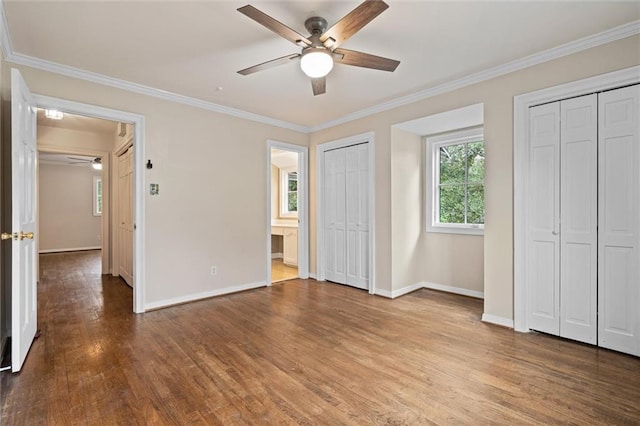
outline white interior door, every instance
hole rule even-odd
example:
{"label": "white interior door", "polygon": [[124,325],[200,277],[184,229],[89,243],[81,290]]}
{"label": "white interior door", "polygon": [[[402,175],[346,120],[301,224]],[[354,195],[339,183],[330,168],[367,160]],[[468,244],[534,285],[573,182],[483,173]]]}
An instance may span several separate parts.
{"label": "white interior door", "polygon": [[133,146],[119,157],[118,162],[119,186],[118,190],[119,222],[119,236],[118,240],[119,266],[119,274],[129,286],[133,287]]}
{"label": "white interior door", "polygon": [[344,148],[346,156],[346,235],[347,257],[346,284],[363,289],[368,289],[368,273],[369,269],[368,260],[369,229],[368,210],[369,206],[368,199],[368,144],[361,144]]}
{"label": "white interior door", "polygon": [[560,178],[561,182],[560,283],[560,336],[591,344],[596,344],[597,338],[597,193],[597,95],[593,94],[562,101],[560,105],[561,112],[560,151],[561,169]]}
{"label": "white interior door", "polygon": [[11,69],[12,121],[12,227],[13,236],[12,247],[12,312],[11,343],[12,371],[16,372],[21,369],[35,336],[37,325],[37,286],[36,263],[36,244],[34,238],[36,227],[36,200],[35,193],[36,171],[36,106],[32,94],[18,70]]}
{"label": "white interior door", "polygon": [[560,284],[559,245],[560,184],[559,177],[560,167],[559,163],[560,145],[560,102],[530,108],[529,192],[527,196],[527,215],[528,219],[527,240],[527,260],[526,269],[528,296],[528,322],[531,329],[558,335],[559,331]]}
{"label": "white interior door", "polygon": [[339,283],[346,284],[346,268],[347,262],[346,253],[346,152],[343,148],[324,152],[324,184],[325,251],[325,276],[327,280]]}
{"label": "white interior door", "polygon": [[369,251],[368,144],[364,143],[324,152],[324,177],[325,257],[325,276],[327,280],[360,288],[367,289],[369,284]]}
{"label": "white interior door", "polygon": [[640,85],[636,85],[599,94],[599,198],[598,289],[598,345],[630,354],[640,355],[640,216],[639,200],[640,196]]}

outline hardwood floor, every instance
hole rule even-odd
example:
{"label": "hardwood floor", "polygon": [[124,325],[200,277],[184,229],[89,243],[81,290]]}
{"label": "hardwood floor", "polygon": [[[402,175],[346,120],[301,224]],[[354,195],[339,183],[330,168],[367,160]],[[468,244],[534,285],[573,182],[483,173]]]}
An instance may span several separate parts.
{"label": "hardwood floor", "polygon": [[2,424],[359,424],[640,424],[640,359],[539,334],[521,334],[479,321],[483,301],[424,289],[392,301],[344,286],[305,279],[137,315],[132,314],[131,289],[118,279],[84,271],[80,265],[93,259],[63,255],[42,257],[45,278],[39,288],[39,325],[44,334],[35,342],[20,374],[1,373]]}
{"label": "hardwood floor", "polygon": [[298,269],[284,264],[282,259],[272,259],[272,283],[274,283],[292,279],[298,277]]}

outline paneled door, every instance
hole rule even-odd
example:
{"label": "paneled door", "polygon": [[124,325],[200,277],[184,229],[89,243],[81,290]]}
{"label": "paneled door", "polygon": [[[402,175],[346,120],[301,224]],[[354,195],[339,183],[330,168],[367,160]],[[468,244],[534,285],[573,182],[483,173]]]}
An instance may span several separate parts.
{"label": "paneled door", "polygon": [[640,356],[640,167],[640,85],[599,93],[599,198],[598,291],[599,319],[598,324],[598,344],[604,347]]}
{"label": "paneled door", "polygon": [[133,232],[134,228],[133,219],[133,146],[118,157],[118,173],[119,177],[118,196],[118,213],[119,233],[118,237],[119,274],[129,286],[133,287]]}
{"label": "paneled door", "polygon": [[367,290],[369,283],[369,233],[368,142],[324,152],[324,206],[325,276],[327,280]]}
{"label": "paneled door", "polygon": [[364,289],[368,289],[369,257],[368,249],[369,243],[369,238],[368,161],[368,144],[361,144],[346,148],[346,241],[347,251],[346,284]]}
{"label": "paneled door", "polygon": [[528,292],[527,296],[530,328],[555,335],[559,334],[560,288],[559,235],[560,193],[559,161],[560,147],[560,106],[558,102],[530,108],[530,151],[529,194],[527,200],[527,206],[529,222],[527,240],[528,261],[526,265],[528,285]]}
{"label": "paneled door", "polygon": [[12,239],[11,255],[12,263],[11,306],[11,354],[12,372],[17,372],[21,370],[35,336],[37,327],[37,287],[36,264],[36,243],[34,239],[36,228],[36,199],[35,190],[36,168],[36,108],[35,101],[26,83],[17,69],[11,69],[11,144],[12,158],[11,162],[12,190],[12,232],[2,233],[2,239]]}
{"label": "paneled door", "polygon": [[560,336],[587,343],[596,344],[597,336],[597,186],[597,95],[593,94],[566,100],[560,102],[561,118],[560,156],[561,204],[560,261]]}
{"label": "paneled door", "polygon": [[347,148],[327,151],[324,154],[325,158],[324,165],[324,190],[325,246],[325,275],[327,280],[339,283],[346,284],[346,266],[347,262],[346,255],[346,158]]}

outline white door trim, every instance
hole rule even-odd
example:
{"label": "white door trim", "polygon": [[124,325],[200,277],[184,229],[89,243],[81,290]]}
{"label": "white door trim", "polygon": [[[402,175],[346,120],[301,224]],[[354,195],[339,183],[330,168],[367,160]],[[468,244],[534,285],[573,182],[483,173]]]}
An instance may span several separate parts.
{"label": "white door trim", "polygon": [[325,245],[323,228],[324,218],[323,208],[325,203],[323,194],[324,180],[324,155],[325,151],[336,149],[358,144],[365,143],[369,144],[368,154],[369,192],[369,284],[368,292],[375,295],[375,178],[374,162],[375,156],[375,132],[368,132],[320,144],[316,146],[316,198],[317,202],[316,211],[316,232],[317,248],[316,257],[317,259],[316,270],[317,281],[325,281],[324,254]]}
{"label": "white door trim", "polygon": [[266,171],[266,193],[267,197],[266,212],[266,282],[268,287],[272,284],[271,269],[271,228],[272,224],[271,209],[271,149],[273,148],[296,152],[298,155],[298,274],[301,279],[309,279],[309,214],[308,193],[309,189],[308,174],[308,147],[272,140],[267,140]]}
{"label": "white door trim", "polygon": [[133,312],[142,314],[145,310],[145,225],[145,199],[144,195],[145,181],[144,171],[145,145],[145,119],[143,115],[87,104],[56,98],[34,94],[38,107],[55,109],[70,113],[77,114],[121,122],[130,123],[134,125],[133,143],[134,147],[134,219],[135,223],[134,242],[134,275]]}
{"label": "white door trim", "polygon": [[533,106],[633,84],[640,83],[640,65],[629,68],[556,86],[520,95],[514,97],[514,137],[513,141],[514,165],[514,330],[522,332],[529,332],[526,294],[527,288],[525,268],[527,256],[526,249],[526,231],[527,227],[526,206],[526,190],[528,186],[529,122],[529,108]]}

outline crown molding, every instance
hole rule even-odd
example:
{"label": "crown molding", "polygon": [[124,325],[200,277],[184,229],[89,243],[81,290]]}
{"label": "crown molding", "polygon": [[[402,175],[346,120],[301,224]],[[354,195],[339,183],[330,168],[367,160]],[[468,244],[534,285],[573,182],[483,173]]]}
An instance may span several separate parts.
{"label": "crown molding", "polygon": [[508,63],[484,70],[466,77],[426,89],[367,108],[352,113],[338,119],[329,121],[309,128],[311,133],[329,128],[385,111],[416,102],[435,96],[507,74],[595,47],[635,35],[640,34],[640,19],[605,31],[570,42]]}
{"label": "crown molding", "polygon": [[240,118],[291,130],[303,133],[309,133],[309,127],[272,118],[203,100],[115,78],[73,67],[22,54],[14,52],[8,28],[3,1],[0,0],[0,45],[6,61],[16,64],[87,81],[157,98]]}
{"label": "crown molding", "polygon": [[5,58],[8,62],[87,81],[161,99],[232,116],[261,123],[305,133],[309,133],[308,127],[237,109],[191,97],[124,80],[119,79],[61,64],[17,53],[13,53]]}
{"label": "crown molding", "polygon": [[5,59],[13,53],[13,50],[8,30],[8,26],[5,13],[4,8],[3,0],[0,0],[0,47],[2,50],[3,55]]}
{"label": "crown molding", "polygon": [[592,35],[501,65],[446,83],[429,88],[348,114],[338,119],[329,121],[310,127],[269,117],[179,94],[115,78],[14,52],[8,30],[3,0],[0,0],[0,47],[3,51],[5,60],[9,62],[128,91],[236,117],[308,134],[329,128],[412,103],[488,80],[532,66],[625,38],[640,34],[640,20],[635,21]]}

